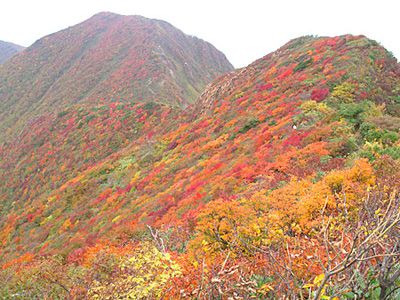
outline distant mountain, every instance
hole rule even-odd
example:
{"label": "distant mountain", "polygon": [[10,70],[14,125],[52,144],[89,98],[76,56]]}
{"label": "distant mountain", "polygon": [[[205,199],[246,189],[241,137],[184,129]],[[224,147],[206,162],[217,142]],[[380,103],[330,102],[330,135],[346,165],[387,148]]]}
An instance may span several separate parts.
{"label": "distant mountain", "polygon": [[1,41],[0,42],[0,64],[4,63],[5,62],[16,54],[20,52],[26,48],[12,43]]}
{"label": "distant mountain", "polygon": [[56,111],[77,103],[107,103],[111,101],[131,102],[135,101],[164,103],[171,106],[185,107],[194,101],[206,85],[218,76],[233,68],[224,55],[209,43],[185,34],[168,23],[163,21],[149,19],[139,16],[123,16],[111,13],[100,13],[82,23],[40,39],[9,64],[4,64],[0,68],[0,128],[4,134],[0,135],[0,141],[4,139],[5,132],[11,135],[23,127],[28,120],[47,112]]}

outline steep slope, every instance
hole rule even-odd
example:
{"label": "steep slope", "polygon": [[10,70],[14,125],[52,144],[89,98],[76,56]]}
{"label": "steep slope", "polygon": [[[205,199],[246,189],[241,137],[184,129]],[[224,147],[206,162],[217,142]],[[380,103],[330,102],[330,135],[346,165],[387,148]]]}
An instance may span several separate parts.
{"label": "steep slope", "polygon": [[0,141],[4,141],[6,136],[14,134],[24,126],[26,122],[42,114],[56,110],[61,110],[70,105],[78,103],[104,103],[112,99],[124,102],[135,100],[163,103],[173,106],[185,107],[193,102],[206,85],[219,75],[233,68],[224,55],[208,43],[194,37],[188,36],[164,21],[153,20],[138,16],[123,16],[111,13],[100,13],[82,23],[40,39],[10,63],[0,66],[0,128],[2,132]]}
{"label": "steep slope", "polygon": [[4,63],[6,61],[12,57],[16,54],[20,52],[26,48],[12,43],[1,41],[0,42],[0,64]]}
{"label": "steep slope", "polygon": [[[48,140],[49,133],[42,124],[36,124],[38,133],[35,138],[25,135],[13,145],[12,149],[26,148],[25,161],[20,161],[18,152],[10,154],[8,146],[1,149],[3,158],[1,178],[4,202],[0,233],[2,259],[10,266],[33,260],[32,255],[61,254],[68,266],[79,265],[93,273],[107,251],[117,260],[133,250],[121,246],[118,251],[105,242],[124,245],[128,241],[139,243],[153,238],[159,251],[171,253],[184,276],[168,275],[162,285],[170,298],[196,295],[200,298],[255,295],[262,298],[299,295],[307,282],[311,281],[307,288],[315,292],[321,282],[321,264],[325,264],[324,251],[328,251],[328,261],[345,260],[338,253],[351,253],[351,229],[361,226],[363,234],[385,217],[388,223],[393,216],[378,212],[389,211],[391,203],[399,204],[399,181],[400,67],[396,60],[380,45],[362,36],[345,36],[330,38],[305,37],[296,39],[247,67],[220,78],[206,89],[193,112],[183,113],[158,104],[148,111],[143,104],[129,105],[121,103],[92,111],[67,111],[57,117],[57,126],[49,130],[54,137]],[[94,163],[76,176],[58,176],[57,161],[67,152],[74,155],[76,148],[87,149],[98,146],[86,138],[75,144],[77,130],[91,124],[86,130],[102,130],[103,120],[108,120],[116,132],[125,132],[123,128],[139,126],[140,134],[133,139],[128,136],[119,151]],[[108,296],[135,288],[135,284],[126,285],[126,279],[134,277],[124,267],[135,259],[130,256],[116,267],[119,271],[100,281],[93,275],[92,288],[87,292]],[[25,183],[19,186],[17,181],[7,181],[10,167],[19,161]],[[389,247],[393,247],[398,227],[394,222],[384,234]],[[372,208],[373,222],[368,223],[358,215],[369,212],[368,205]],[[337,238],[328,250],[324,248],[325,236]],[[43,184],[41,177],[55,179],[55,188]],[[30,201],[11,200],[15,191]],[[147,232],[146,224],[159,230]],[[325,221],[332,225],[332,232],[328,231]]]}

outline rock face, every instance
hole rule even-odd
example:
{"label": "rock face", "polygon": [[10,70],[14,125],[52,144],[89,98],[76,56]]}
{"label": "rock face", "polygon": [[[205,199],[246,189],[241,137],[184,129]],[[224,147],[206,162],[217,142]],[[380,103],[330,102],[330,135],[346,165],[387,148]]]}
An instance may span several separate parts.
{"label": "rock face", "polygon": [[1,41],[0,42],[0,64],[4,63],[5,62],[12,57],[18,53],[25,49],[25,47],[17,45],[12,43]]}
{"label": "rock face", "polygon": [[[209,43],[185,34],[168,23],[163,21],[149,19],[139,16],[123,16],[111,13],[101,13],[80,24],[45,37],[36,42],[11,63],[2,65],[0,71],[0,129],[6,129],[10,135],[24,126],[27,121],[49,111],[60,110],[72,104],[81,103],[106,103],[110,101],[132,102],[131,101],[164,103],[168,105],[183,108],[194,102],[205,86],[218,76],[233,69],[225,56]],[[0,141],[4,139],[4,135],[0,135]]]}

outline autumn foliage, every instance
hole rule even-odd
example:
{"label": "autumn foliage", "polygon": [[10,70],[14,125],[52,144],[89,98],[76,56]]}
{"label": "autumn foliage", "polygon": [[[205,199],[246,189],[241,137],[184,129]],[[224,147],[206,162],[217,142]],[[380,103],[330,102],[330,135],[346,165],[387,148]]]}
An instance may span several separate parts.
{"label": "autumn foliage", "polygon": [[11,278],[0,295],[20,294],[22,298],[34,297],[51,299],[55,296],[96,299],[136,298],[195,299],[380,299],[398,295],[399,273],[399,231],[400,179],[399,108],[400,72],[398,63],[378,44],[361,36],[343,36],[332,38],[304,37],[291,41],[276,52],[260,59],[248,67],[222,77],[209,86],[192,109],[183,110],[156,102],[144,103],[134,98],[128,103],[120,101],[72,106],[54,115],[44,115],[18,138],[0,148],[1,203],[0,242],[2,267],[1,278]]}

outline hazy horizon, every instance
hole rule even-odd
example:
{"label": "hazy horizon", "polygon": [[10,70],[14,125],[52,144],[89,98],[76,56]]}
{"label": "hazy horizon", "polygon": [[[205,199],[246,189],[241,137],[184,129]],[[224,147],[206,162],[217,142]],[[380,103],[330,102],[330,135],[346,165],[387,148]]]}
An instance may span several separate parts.
{"label": "hazy horizon", "polygon": [[258,0],[250,0],[245,3],[225,0],[214,2],[207,0],[200,2],[184,2],[176,0],[166,2],[155,0],[129,2],[120,0],[79,1],[75,0],[57,3],[47,0],[40,0],[32,2],[24,0],[17,0],[3,5],[0,15],[0,40],[6,41],[26,47],[45,36],[81,22],[100,12],[107,11],[124,15],[138,15],[167,21],[187,34],[195,36],[209,42],[225,54],[230,62],[236,67],[243,67],[275,50],[293,38],[306,35],[333,36],[347,34],[364,35],[378,42],[398,58],[400,57],[400,42],[397,38],[397,14],[400,4],[389,0],[377,2],[373,1],[346,1],[342,0],[325,2],[310,0],[300,2],[286,0],[268,3]]}

